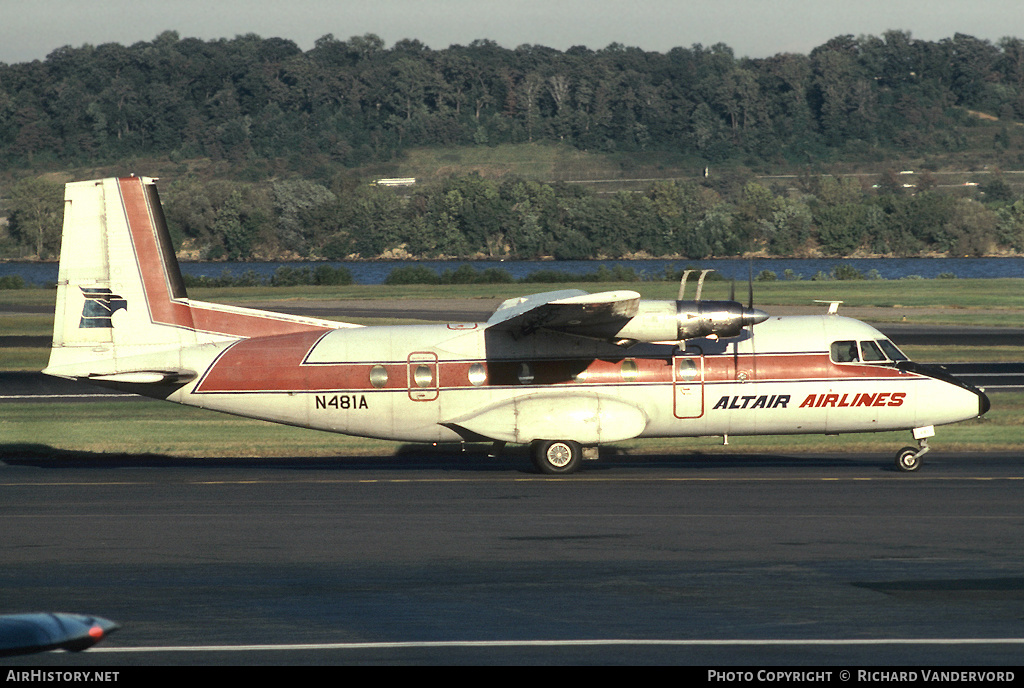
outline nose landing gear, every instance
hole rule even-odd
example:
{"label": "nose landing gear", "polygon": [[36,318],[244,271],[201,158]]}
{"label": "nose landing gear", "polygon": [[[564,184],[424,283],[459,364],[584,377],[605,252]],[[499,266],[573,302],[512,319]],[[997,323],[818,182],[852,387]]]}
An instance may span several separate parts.
{"label": "nose landing gear", "polygon": [[921,457],[931,449],[928,446],[926,437],[919,440],[919,448],[911,447],[904,447],[897,452],[895,458],[896,465],[899,470],[906,472],[912,472],[918,470],[922,464]]}

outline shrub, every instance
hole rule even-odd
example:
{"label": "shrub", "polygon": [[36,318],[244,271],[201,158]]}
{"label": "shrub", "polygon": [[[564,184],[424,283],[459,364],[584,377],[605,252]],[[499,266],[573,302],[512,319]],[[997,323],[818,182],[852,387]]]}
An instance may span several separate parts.
{"label": "shrub", "polygon": [[426,284],[440,284],[441,280],[437,273],[427,267],[418,265],[416,266],[405,266],[396,268],[392,270],[384,281],[384,284],[391,285]]}
{"label": "shrub", "polygon": [[853,267],[845,264],[840,264],[833,267],[831,273],[835,280],[861,280],[865,279],[864,275],[860,271]]}
{"label": "shrub", "polygon": [[350,271],[343,266],[333,267],[329,265],[320,265],[314,271],[314,276],[315,284],[320,285],[344,286],[353,284],[353,279]]}

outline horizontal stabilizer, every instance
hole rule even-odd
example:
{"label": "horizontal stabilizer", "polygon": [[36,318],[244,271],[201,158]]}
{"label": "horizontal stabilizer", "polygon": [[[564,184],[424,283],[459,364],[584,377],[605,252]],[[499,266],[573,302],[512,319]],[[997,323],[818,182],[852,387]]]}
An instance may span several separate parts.
{"label": "horizontal stabilizer", "polygon": [[91,382],[110,382],[136,384],[183,384],[196,378],[197,372],[189,370],[166,371],[160,370],[139,370],[135,371],[126,371],[110,374],[91,375],[84,379]]}

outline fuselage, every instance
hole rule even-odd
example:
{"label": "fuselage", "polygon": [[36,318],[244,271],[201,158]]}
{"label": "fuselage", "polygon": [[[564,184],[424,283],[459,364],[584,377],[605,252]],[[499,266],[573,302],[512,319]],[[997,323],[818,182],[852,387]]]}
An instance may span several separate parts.
{"label": "fuselage", "polygon": [[181,352],[183,364],[201,374],[169,397],[172,401],[259,418],[353,435],[416,442],[476,440],[534,441],[560,429],[585,435],[578,440],[590,444],[638,437],[869,432],[941,425],[974,417],[987,410],[988,400],[980,391],[908,363],[879,331],[859,321],[828,315],[772,318],[729,340],[697,339],[682,343],[640,344],[626,348],[586,338],[539,332],[523,339],[490,330],[482,323],[356,328],[252,338],[214,347],[207,346]]}

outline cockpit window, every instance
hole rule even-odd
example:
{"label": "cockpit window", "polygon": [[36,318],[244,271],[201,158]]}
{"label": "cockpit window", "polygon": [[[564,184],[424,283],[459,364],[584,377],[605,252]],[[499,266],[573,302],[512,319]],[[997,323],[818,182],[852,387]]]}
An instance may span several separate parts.
{"label": "cockpit window", "polygon": [[888,357],[874,341],[867,340],[860,342],[862,358],[864,362],[884,362],[888,360]]}
{"label": "cockpit window", "polygon": [[854,363],[858,362],[873,363],[887,363],[893,361],[903,361],[910,360],[889,339],[880,339],[876,340],[866,340],[858,342],[845,340],[832,342],[830,352],[832,361],[838,363]]}
{"label": "cockpit window", "polygon": [[894,361],[902,361],[909,360],[907,356],[901,351],[888,339],[878,339],[877,342],[888,358]]}
{"label": "cockpit window", "polygon": [[831,348],[831,360],[838,363],[859,362],[859,355],[856,341],[837,341],[832,343]]}

